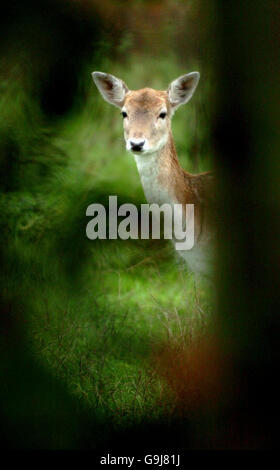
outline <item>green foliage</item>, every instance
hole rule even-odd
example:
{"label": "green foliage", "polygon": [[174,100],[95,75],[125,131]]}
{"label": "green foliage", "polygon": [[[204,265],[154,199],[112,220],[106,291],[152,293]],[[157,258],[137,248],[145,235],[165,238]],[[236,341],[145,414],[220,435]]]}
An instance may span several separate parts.
{"label": "green foliage", "polygon": [[[117,110],[104,102],[87,74],[87,98],[79,114],[71,113],[58,123],[53,125],[48,132],[40,110],[22,83],[6,83],[1,105],[1,114],[5,116],[0,128],[1,134],[2,166],[7,177],[7,166],[11,165],[9,179],[3,181],[1,199],[1,227],[5,248],[3,255],[4,271],[0,279],[5,292],[20,303],[27,343],[38,363],[66,384],[70,394],[77,398],[83,407],[102,410],[109,414],[115,426],[122,426],[173,411],[171,393],[156,373],[153,361],[154,352],[163,342],[186,343],[201,330],[211,309],[210,295],[206,287],[202,285],[197,296],[193,277],[178,260],[168,241],[88,241],[85,234],[87,219],[85,215],[86,207],[93,202],[108,203],[109,195],[116,194],[121,202],[127,201],[139,204],[145,201],[134,161],[124,150],[121,118]],[[147,86],[163,89],[177,76],[185,72],[173,56],[157,59],[134,55],[124,63],[110,61],[106,58],[99,68],[121,77],[132,89]],[[197,103],[195,99],[175,115],[173,125],[175,140],[182,165],[192,171],[195,164],[191,157],[193,142],[208,131],[193,126]],[[200,170],[207,169],[207,161],[199,153],[198,164]],[[15,146],[16,152],[10,152],[9,141]],[[204,87],[203,83],[199,102],[203,100]],[[128,36],[122,48],[130,46]]]}

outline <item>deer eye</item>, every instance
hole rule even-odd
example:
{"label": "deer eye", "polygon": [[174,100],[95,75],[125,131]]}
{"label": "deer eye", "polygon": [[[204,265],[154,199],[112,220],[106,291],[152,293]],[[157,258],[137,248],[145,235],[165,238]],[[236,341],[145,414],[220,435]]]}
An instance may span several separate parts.
{"label": "deer eye", "polygon": [[159,116],[159,118],[164,119],[166,117],[167,113],[165,112],[161,112]]}
{"label": "deer eye", "polygon": [[125,118],[127,117],[127,113],[124,111],[122,112],[121,113],[124,119]]}

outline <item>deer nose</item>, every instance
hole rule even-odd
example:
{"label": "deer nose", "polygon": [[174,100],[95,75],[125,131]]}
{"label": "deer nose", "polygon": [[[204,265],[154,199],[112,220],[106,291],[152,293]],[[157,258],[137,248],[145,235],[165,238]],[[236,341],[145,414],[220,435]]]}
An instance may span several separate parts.
{"label": "deer nose", "polygon": [[130,140],[130,146],[132,151],[142,151],[145,143],[145,140],[135,139],[137,140]]}

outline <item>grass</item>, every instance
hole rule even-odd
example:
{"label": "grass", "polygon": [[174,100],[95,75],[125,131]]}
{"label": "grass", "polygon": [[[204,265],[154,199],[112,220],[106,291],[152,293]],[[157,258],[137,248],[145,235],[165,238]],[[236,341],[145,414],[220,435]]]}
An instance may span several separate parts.
{"label": "grass", "polygon": [[[15,191],[10,191],[2,197],[2,216],[7,219],[8,233],[7,256],[9,260],[4,277],[5,288],[22,302],[28,343],[37,361],[62,380],[83,407],[98,408],[108,414],[117,428],[172,412],[174,408],[174,398],[171,390],[157,371],[154,360],[158,350],[166,345],[187,345],[194,336],[203,332],[212,308],[209,286],[195,284],[194,277],[178,259],[169,242],[153,240],[122,240],[88,241],[85,235],[86,220],[85,211],[88,204],[99,201],[107,204],[109,195],[117,194],[119,200],[139,204],[145,201],[140,181],[133,158],[125,152],[122,135],[122,123],[118,111],[103,101],[88,76],[88,98],[78,114],[72,113],[50,130],[44,150],[39,145],[38,154],[47,155],[47,169],[51,168],[50,173],[42,171],[32,182],[34,167],[27,163],[24,170],[25,183]],[[171,57],[156,61],[132,56],[130,62],[122,64],[105,61],[102,69],[122,77],[132,89],[148,85],[161,89],[182,72],[180,65]],[[203,137],[200,124],[197,129],[193,125],[197,104],[191,102],[189,106],[178,112],[174,119],[174,135],[181,163],[186,169],[193,170],[195,161],[190,157],[194,140]],[[206,152],[205,158],[199,157],[199,170],[209,169],[209,156]],[[202,103],[203,90],[197,99]],[[56,161],[49,162],[53,154]]]}

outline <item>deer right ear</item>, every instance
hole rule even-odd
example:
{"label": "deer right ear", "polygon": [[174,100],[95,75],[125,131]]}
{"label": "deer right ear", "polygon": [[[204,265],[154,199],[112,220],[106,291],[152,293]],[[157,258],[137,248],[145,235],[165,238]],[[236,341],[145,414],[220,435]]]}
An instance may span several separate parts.
{"label": "deer right ear", "polygon": [[169,86],[167,90],[169,101],[174,112],[179,106],[188,102],[191,98],[196,88],[199,81],[200,76],[199,72],[193,72],[188,74],[181,76],[172,82]]}
{"label": "deer right ear", "polygon": [[122,109],[124,103],[124,99],[129,90],[123,81],[114,76],[110,74],[99,72],[93,72],[92,77],[96,85],[104,99],[108,102]]}

